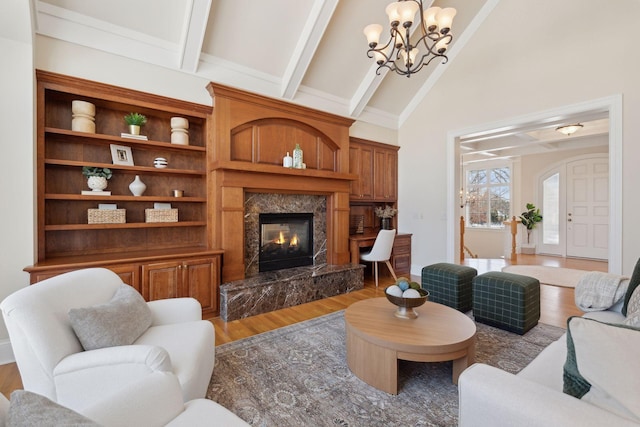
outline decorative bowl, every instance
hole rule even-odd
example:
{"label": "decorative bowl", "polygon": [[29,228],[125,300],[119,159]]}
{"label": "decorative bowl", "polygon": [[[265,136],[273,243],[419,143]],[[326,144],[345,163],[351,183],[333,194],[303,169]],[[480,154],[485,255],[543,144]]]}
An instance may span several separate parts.
{"label": "decorative bowl", "polygon": [[423,289],[415,289],[420,293],[421,297],[417,298],[406,298],[394,296],[387,293],[387,289],[385,287],[385,295],[390,302],[398,307],[394,315],[399,318],[408,319],[414,319],[418,317],[418,313],[413,309],[422,305],[428,300],[429,292]]}

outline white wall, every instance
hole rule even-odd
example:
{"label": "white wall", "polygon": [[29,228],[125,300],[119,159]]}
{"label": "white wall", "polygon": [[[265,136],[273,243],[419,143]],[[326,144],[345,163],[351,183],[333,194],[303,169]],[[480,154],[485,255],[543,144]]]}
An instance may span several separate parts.
{"label": "white wall", "polygon": [[[34,253],[34,224],[35,162],[34,125],[35,121],[34,108],[34,90],[32,40],[29,3],[22,0],[7,0],[0,12],[0,51],[3,57],[3,64],[0,68],[0,145],[3,158],[0,169],[0,199],[2,203],[0,214],[0,300],[29,283],[28,275],[21,269],[32,262]],[[13,358],[4,323],[0,321],[0,364]]]}
{"label": "white wall", "polygon": [[446,222],[447,199],[445,178],[451,165],[446,163],[446,144],[448,132],[536,113],[619,94],[623,94],[623,231],[622,264],[624,273],[630,273],[640,254],[640,226],[635,219],[640,203],[634,189],[640,181],[640,169],[635,164],[640,155],[640,128],[635,123],[640,115],[640,55],[634,54],[640,14],[640,2],[633,0],[618,0],[614,8],[603,8],[601,3],[594,0],[578,0],[519,2],[502,0],[495,8],[461,53],[446,65],[447,70],[415,111],[402,125],[399,132],[399,221],[402,231],[413,232],[412,272],[417,275],[423,265],[446,260],[446,229],[455,226]]}

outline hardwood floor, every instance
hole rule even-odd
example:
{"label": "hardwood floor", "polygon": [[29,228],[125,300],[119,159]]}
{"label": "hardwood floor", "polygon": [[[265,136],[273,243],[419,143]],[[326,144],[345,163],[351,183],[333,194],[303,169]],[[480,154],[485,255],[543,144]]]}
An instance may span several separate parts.
{"label": "hardwood floor", "polygon": [[[216,332],[216,345],[223,344],[344,309],[353,303],[364,299],[384,296],[384,288],[394,281],[390,276],[380,276],[380,287],[376,288],[372,277],[365,276],[365,289],[309,303],[225,323],[219,317],[208,319],[213,322]],[[542,265],[607,272],[608,263],[588,260],[530,255],[519,255],[517,264],[499,259],[465,259],[464,264],[476,268],[479,274],[489,271],[499,271],[504,266],[513,264],[530,265]],[[574,289],[543,285],[541,289],[541,318],[539,322],[565,328],[567,317],[583,314],[574,304]],[[15,362],[0,366],[0,390],[7,398],[13,390],[23,388]],[[413,280],[420,282],[420,277],[412,276]]]}

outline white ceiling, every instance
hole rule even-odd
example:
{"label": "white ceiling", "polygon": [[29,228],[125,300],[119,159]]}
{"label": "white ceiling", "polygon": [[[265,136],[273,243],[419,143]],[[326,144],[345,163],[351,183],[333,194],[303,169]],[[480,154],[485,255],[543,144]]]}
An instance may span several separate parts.
{"label": "white ceiling", "polygon": [[[401,120],[427,95],[428,89],[449,65],[436,61],[409,79],[392,73],[377,76],[374,61],[366,56],[367,44],[362,28],[371,23],[389,24],[384,9],[391,0],[120,0],[98,1],[74,0],[35,0],[36,32],[41,35],[200,76],[208,80],[397,130]],[[455,7],[458,11],[452,27],[454,39],[449,49],[450,63],[499,0],[424,0],[425,6]]]}
{"label": "white ceiling", "polygon": [[[35,26],[38,34],[198,76],[208,80],[396,130],[402,122],[423,99],[427,99],[430,90],[500,0],[424,0],[424,6],[456,7],[457,13],[452,28],[454,39],[448,51],[449,63],[434,62],[409,79],[384,70],[380,76],[376,74],[377,65],[366,55],[367,43],[362,31],[367,24],[379,23],[387,27],[388,20],[384,10],[390,0],[122,0],[98,1],[76,0],[35,0]],[[515,129],[490,131],[461,138],[461,150],[466,161],[472,161],[607,144],[608,125],[602,121],[607,116],[587,114],[581,117],[563,117],[553,122],[525,124]],[[586,126],[570,138],[553,131],[559,125],[579,121]]]}

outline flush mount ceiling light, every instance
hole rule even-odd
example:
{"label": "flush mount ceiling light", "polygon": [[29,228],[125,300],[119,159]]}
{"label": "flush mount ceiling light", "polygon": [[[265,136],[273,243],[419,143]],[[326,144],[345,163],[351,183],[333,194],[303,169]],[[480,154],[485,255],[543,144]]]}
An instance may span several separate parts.
{"label": "flush mount ceiling light", "polygon": [[575,124],[561,126],[556,128],[556,131],[568,136],[583,128],[583,124],[577,123]]}
{"label": "flush mount ceiling light", "polygon": [[[383,46],[378,47],[383,27],[378,24],[369,24],[364,30],[370,49],[366,52],[370,58],[374,58],[378,66],[375,74],[379,74],[384,66],[400,75],[409,77],[420,70],[436,58],[443,57],[443,63],[448,62],[448,57],[444,55],[452,38],[451,27],[453,19],[456,14],[456,9],[434,7],[424,10],[422,0],[401,0],[388,5],[385,10],[388,16],[390,25],[390,39]],[[420,30],[419,39],[412,45],[410,39],[414,22]],[[424,49],[424,53],[419,57],[419,48]]]}

